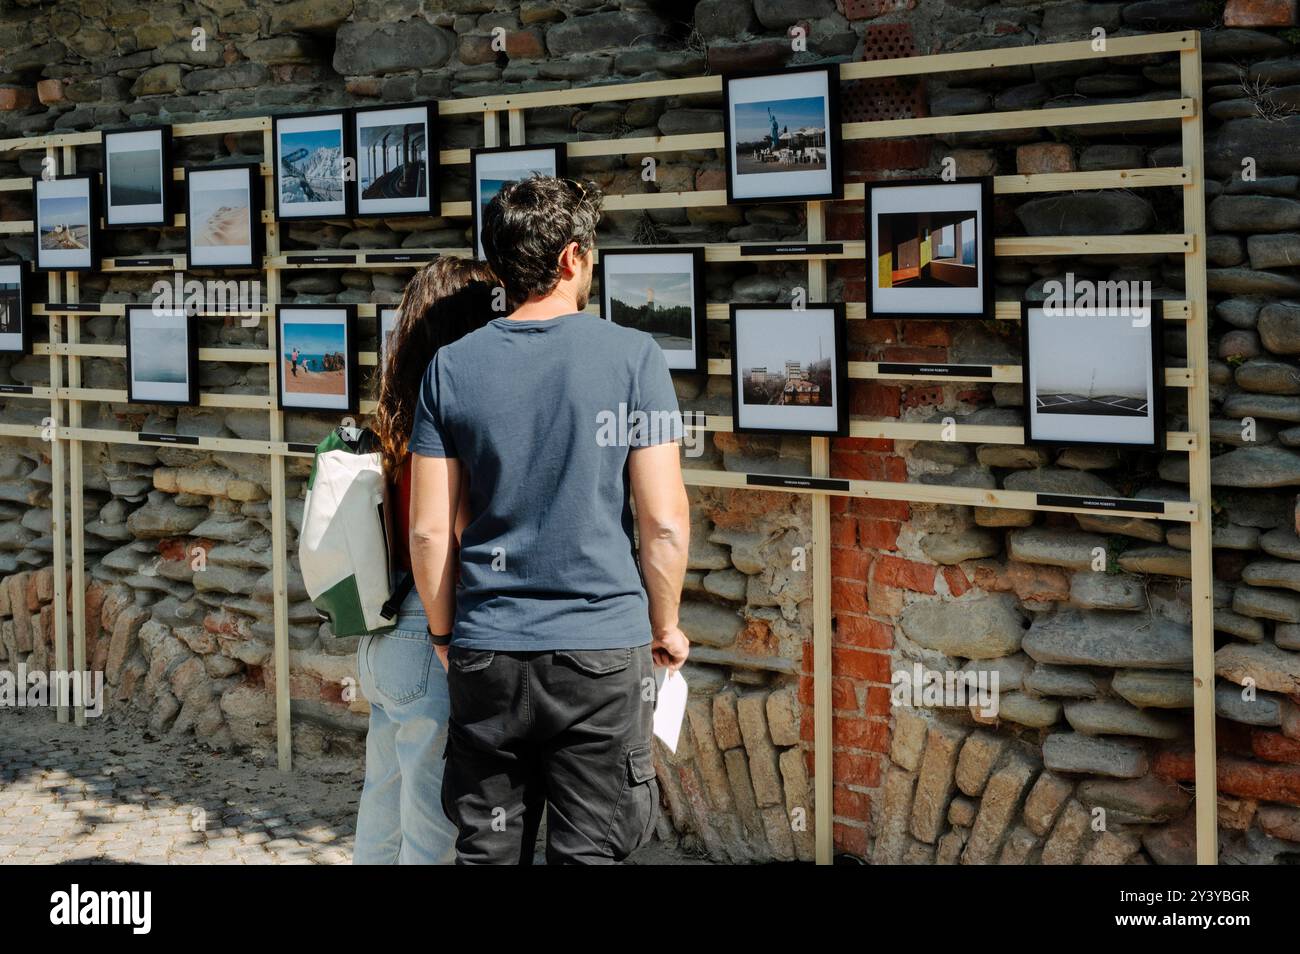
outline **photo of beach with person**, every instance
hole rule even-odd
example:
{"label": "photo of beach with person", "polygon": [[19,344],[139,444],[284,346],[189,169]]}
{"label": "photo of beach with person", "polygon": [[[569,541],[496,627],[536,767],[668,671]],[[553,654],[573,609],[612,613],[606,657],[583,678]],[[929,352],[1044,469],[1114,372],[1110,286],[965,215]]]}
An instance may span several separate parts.
{"label": "photo of beach with person", "polygon": [[282,379],[286,395],[301,394],[343,396],[347,393],[346,329],[342,324],[328,323],[294,322],[284,324],[282,334]]}

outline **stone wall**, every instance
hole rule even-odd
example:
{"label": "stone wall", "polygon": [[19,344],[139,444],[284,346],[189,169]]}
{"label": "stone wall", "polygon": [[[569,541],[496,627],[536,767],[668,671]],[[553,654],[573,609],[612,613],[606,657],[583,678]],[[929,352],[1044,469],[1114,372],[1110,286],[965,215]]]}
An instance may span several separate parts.
{"label": "stone wall", "polygon": [[[752,68],[1083,39],[1098,25],[1112,34],[1189,27],[1203,31],[1209,128],[1213,384],[1221,822],[1226,859],[1257,861],[1293,857],[1300,837],[1300,552],[1293,487],[1300,483],[1300,343],[1300,256],[1294,3],[986,3],[952,0],[702,0],[696,3],[452,0],[118,3],[17,3],[0,16],[0,137],[115,126],[135,119],[174,122],[291,110],[670,78]],[[1192,849],[1187,533],[1176,524],[833,498],[835,843],[840,851],[881,862],[1169,862],[1189,859]],[[251,456],[110,444],[86,447],[89,658],[111,685],[110,718],[138,719],[156,734],[192,732],[215,747],[264,752],[273,744],[268,461]],[[667,812],[659,833],[737,862],[811,858],[811,586],[794,548],[810,546],[808,497],[697,489],[683,625],[694,641],[689,718],[677,754],[657,753]],[[833,475],[1015,489],[1185,498],[1185,456],[845,439],[833,445]],[[843,120],[854,121],[1176,96],[1178,75],[1171,57],[1148,57],[848,84]],[[965,175],[1178,164],[1178,128],[1173,122],[853,143],[845,151],[850,180],[934,174],[949,155]],[[0,666],[53,659],[49,446],[7,440],[0,473]],[[349,694],[355,646],[320,626],[294,570],[289,579],[295,752],[360,756],[366,705]],[[1179,231],[1182,206],[1174,189],[1000,198],[998,234]],[[528,111],[528,142],[720,130],[720,96],[699,95]],[[851,359],[1018,363],[1019,345],[1012,323],[851,322]],[[802,207],[777,205],[610,213],[600,236],[607,243],[778,240],[803,234]],[[1019,387],[856,382],[855,415],[1018,425]],[[287,249],[468,246],[467,219],[300,223],[282,229]],[[934,672],[996,667],[1003,692],[995,723],[963,710],[893,707],[890,674],[917,663]],[[1180,296],[1181,258],[998,260],[998,299],[1014,299],[1069,269],[1079,277],[1149,279],[1159,293]],[[613,193],[723,188],[718,152],[659,155],[656,182],[643,181],[639,156],[579,160],[575,167]],[[87,426],[265,438],[265,412],[87,405]],[[286,273],[286,301],[393,302],[406,272],[311,270]],[[693,465],[769,473],[807,473],[808,441],[716,435]],[[799,262],[709,266],[710,301],[785,301],[806,278]],[[178,162],[261,156],[260,134],[178,140]],[[83,300],[146,301],[155,274],[84,275]],[[253,364],[203,365],[204,389],[265,394],[267,368]],[[183,252],[181,230],[140,229],[108,235],[110,253]],[[679,377],[683,407],[729,414],[729,384],[724,378]],[[206,320],[203,343],[264,349],[267,328]],[[0,360],[0,381],[46,384],[49,359]],[[833,270],[832,299],[864,300],[863,266],[844,262]],[[831,238],[862,238],[861,204],[841,203],[828,216]],[[294,551],[307,463],[288,460],[290,552]],[[121,361],[84,359],[87,387],[124,388]],[[315,441],[333,422],[322,416],[288,414],[288,440]],[[480,144],[478,119],[447,121],[443,149]],[[3,420],[38,424],[49,407],[9,398]],[[39,172],[37,154],[0,155],[0,178]],[[121,343],[120,320],[86,320],[86,341]],[[24,193],[1,192],[0,219],[31,218]],[[445,199],[467,198],[466,166],[445,169]],[[809,51],[792,52],[788,29],[805,27]],[[1169,426],[1181,427],[1186,409],[1172,390]],[[1168,338],[1171,365],[1185,354],[1179,328]],[[726,355],[725,330],[712,328],[711,355]],[[1107,549],[1107,571],[1090,570],[1092,547]],[[95,150],[78,149],[78,170],[96,170]],[[5,238],[7,251],[30,258],[29,241]],[[1244,157],[1256,159],[1257,179],[1241,181]],[[506,52],[492,49],[492,28],[505,28]],[[207,50],[191,48],[194,27],[206,30]],[[1244,417],[1255,420],[1255,441],[1242,440]]]}

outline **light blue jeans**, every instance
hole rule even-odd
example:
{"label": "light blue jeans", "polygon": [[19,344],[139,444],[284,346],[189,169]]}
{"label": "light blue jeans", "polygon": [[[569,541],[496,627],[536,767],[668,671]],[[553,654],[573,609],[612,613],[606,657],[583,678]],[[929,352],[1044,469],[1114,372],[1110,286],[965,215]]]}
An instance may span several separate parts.
{"label": "light blue jeans", "polygon": [[394,630],[386,634],[362,637],[357,651],[360,686],[371,706],[367,744],[365,781],[360,800],[354,851],[354,864],[454,864],[456,831],[441,810],[441,792],[450,705],[446,673],[437,658],[427,634],[427,619],[414,588],[400,609]]}

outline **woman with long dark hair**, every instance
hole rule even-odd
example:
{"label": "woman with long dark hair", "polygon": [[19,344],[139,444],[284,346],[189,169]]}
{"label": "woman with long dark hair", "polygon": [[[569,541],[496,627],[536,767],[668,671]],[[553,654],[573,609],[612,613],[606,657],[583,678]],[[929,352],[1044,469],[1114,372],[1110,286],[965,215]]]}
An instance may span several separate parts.
{"label": "woman with long dark hair", "polygon": [[[445,671],[429,638],[427,619],[417,591],[413,588],[401,605],[393,631],[363,637],[358,648],[358,667],[363,694],[371,705],[364,786],[359,805],[354,860],[358,864],[450,864],[454,859],[455,830],[442,812],[439,796],[450,706]],[[393,515],[393,548],[398,578],[409,571],[410,468],[407,447],[422,379],[436,351],[486,323],[492,317],[491,300],[496,282],[486,264],[444,256],[422,269],[407,284],[399,307],[397,323],[382,351],[379,396],[371,427],[378,437]]]}

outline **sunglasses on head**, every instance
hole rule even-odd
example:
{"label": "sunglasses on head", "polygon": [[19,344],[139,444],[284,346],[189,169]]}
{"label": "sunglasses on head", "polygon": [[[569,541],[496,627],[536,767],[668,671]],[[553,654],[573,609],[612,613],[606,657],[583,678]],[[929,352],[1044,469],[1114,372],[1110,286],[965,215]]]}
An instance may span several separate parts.
{"label": "sunglasses on head", "polygon": [[580,202],[585,200],[589,192],[588,187],[578,180],[567,178],[560,179],[578,199]]}

